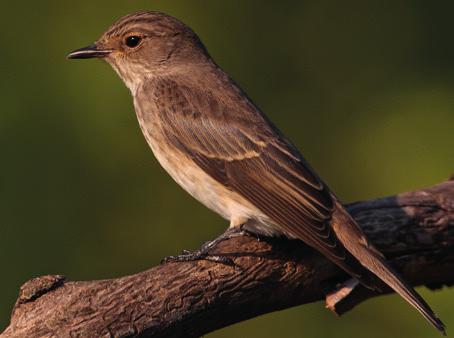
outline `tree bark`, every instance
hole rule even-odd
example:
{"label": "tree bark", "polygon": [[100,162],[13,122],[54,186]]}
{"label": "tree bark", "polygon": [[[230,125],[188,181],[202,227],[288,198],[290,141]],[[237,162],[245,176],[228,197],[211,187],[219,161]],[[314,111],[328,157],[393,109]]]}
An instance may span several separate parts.
{"label": "tree bark", "polygon": [[[329,294],[326,306],[340,314],[350,309],[363,300],[379,295],[349,281],[339,289],[339,283],[348,280],[347,275],[319,254],[301,242],[282,239],[258,239],[253,236],[240,236],[220,243],[211,253],[227,255],[234,261],[234,266],[203,260],[199,261],[166,263],[137,274],[116,279],[84,282],[66,280],[61,276],[45,276],[33,279],[21,287],[19,298],[13,310],[10,324],[0,338],[26,337],[196,337],[240,321],[273,311],[323,299]],[[427,189],[375,200],[350,204],[348,209],[364,230],[372,242],[383,252],[410,283],[435,288],[454,284],[454,181],[449,181]]]}

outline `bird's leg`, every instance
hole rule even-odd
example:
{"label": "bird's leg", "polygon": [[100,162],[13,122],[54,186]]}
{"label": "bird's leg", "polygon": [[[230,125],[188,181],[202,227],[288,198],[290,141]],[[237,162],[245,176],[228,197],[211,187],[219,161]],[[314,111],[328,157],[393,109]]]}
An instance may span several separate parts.
{"label": "bird's leg", "polygon": [[215,254],[214,255],[210,254],[210,250],[217,246],[220,243],[231,238],[242,236],[246,234],[242,226],[237,226],[235,227],[229,227],[226,231],[216,238],[214,240],[205,242],[197,251],[192,252],[184,250],[182,254],[177,256],[169,256],[163,259],[161,263],[176,262],[184,262],[200,260],[206,260],[225,264],[230,265],[235,265],[233,261],[229,257]]}

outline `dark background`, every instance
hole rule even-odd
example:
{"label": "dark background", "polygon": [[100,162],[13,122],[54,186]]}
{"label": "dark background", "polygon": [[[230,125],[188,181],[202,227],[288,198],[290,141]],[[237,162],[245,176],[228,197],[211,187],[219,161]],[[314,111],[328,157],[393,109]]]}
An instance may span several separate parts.
{"label": "dark background", "polygon": [[[183,20],[197,31],[214,58],[248,93],[253,99],[298,146],[322,177],[345,202],[379,197],[428,186],[446,179],[454,170],[454,91],[453,2],[430,1],[149,1],[2,1],[0,28],[0,144],[1,148],[0,187],[0,326],[6,325],[20,285],[31,277],[53,273],[65,274],[69,279],[84,280],[115,277],[140,271],[157,264],[162,257],[197,247],[223,230],[228,224],[194,200],[175,184],[157,164],[138,127],[129,92],[109,67],[101,61],[67,61],[64,56],[71,50],[92,43],[115,19],[141,9],[162,10]],[[207,337],[363,337],[367,333],[367,337],[440,337],[419,315],[396,296],[388,296],[368,301],[339,319],[317,303],[263,316],[214,333]],[[454,290],[431,291],[421,288],[421,292],[450,328],[454,328]]]}

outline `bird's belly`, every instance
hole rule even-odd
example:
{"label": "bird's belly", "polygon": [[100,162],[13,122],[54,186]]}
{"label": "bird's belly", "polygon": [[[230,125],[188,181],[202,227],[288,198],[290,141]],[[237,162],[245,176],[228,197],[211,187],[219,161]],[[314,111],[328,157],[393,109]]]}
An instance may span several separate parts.
{"label": "bird's belly", "polygon": [[200,202],[226,219],[232,221],[232,219],[248,219],[258,212],[249,202],[208,175],[189,158],[178,150],[168,145],[164,146],[158,144],[152,140],[149,140],[149,144],[155,156],[161,165],[179,185]]}
{"label": "bird's belly", "polygon": [[155,156],[161,165],[179,185],[200,202],[226,219],[230,221],[230,226],[236,226],[245,224],[245,229],[260,235],[271,236],[279,236],[281,234],[266,215],[237,193],[229,189],[215,180],[207,174],[190,159],[178,150],[171,147],[159,145],[151,140],[149,140],[149,144]]}

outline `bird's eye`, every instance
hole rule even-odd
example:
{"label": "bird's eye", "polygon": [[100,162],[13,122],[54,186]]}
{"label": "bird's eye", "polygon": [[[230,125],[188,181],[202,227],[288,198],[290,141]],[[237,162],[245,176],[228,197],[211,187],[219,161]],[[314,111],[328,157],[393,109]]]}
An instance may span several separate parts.
{"label": "bird's eye", "polygon": [[134,48],[138,46],[142,39],[141,37],[137,36],[128,36],[125,41],[126,45],[130,48]]}

